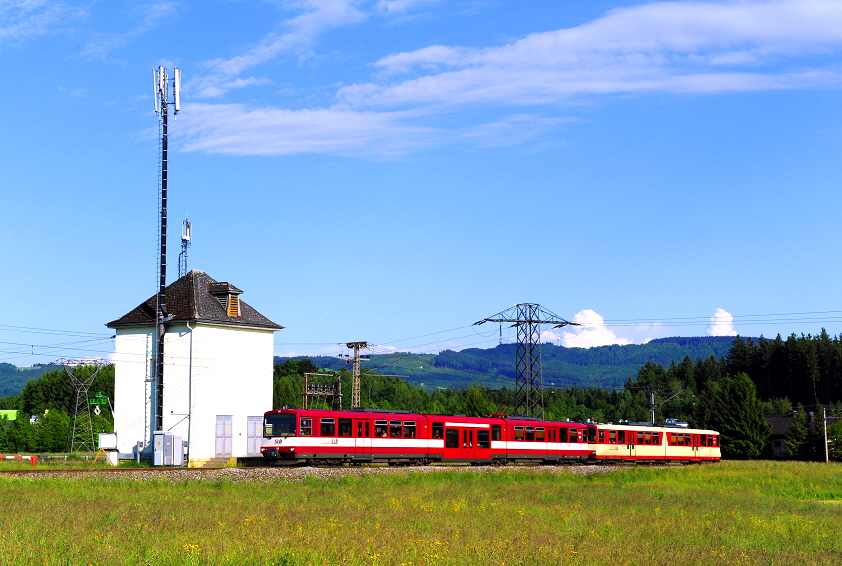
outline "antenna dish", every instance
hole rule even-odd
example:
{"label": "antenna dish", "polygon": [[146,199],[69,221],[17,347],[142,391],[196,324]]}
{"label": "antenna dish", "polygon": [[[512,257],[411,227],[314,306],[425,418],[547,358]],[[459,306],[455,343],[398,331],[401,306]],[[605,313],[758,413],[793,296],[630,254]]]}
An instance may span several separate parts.
{"label": "antenna dish", "polygon": [[174,105],[175,113],[178,113],[180,110],[180,97],[181,77],[181,73],[178,68],[174,68]]}

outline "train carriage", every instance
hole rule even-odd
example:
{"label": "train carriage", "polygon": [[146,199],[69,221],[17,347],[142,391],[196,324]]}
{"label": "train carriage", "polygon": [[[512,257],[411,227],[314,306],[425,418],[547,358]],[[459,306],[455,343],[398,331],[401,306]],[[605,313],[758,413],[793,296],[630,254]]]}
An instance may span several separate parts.
{"label": "train carriage", "polygon": [[720,460],[719,434],[714,431],[673,427],[655,427],[644,423],[618,424],[589,424],[545,421],[534,418],[497,416],[477,417],[415,414],[408,412],[367,409],[351,411],[281,409],[267,412],[264,418],[264,441],[260,451],[266,459],[318,464],[383,462],[393,464],[421,464],[443,462],[479,464],[521,462],[552,464],[584,462],[692,462]]}
{"label": "train carriage", "polygon": [[691,462],[716,461],[720,460],[719,433],[709,430],[694,429],[678,426],[657,427],[646,423],[633,423],[629,424],[588,424],[592,457],[593,461],[632,461],[645,463],[666,462]]}

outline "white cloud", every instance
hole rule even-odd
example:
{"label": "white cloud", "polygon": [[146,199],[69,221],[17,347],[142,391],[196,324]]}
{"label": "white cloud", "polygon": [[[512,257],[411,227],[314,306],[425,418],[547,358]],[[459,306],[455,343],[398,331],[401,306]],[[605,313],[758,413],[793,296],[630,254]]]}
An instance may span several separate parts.
{"label": "white cloud", "polygon": [[128,31],[115,33],[100,33],[94,34],[92,40],[82,49],[82,54],[91,57],[103,58],[111,51],[124,46],[141,36],[154,29],[168,18],[172,18],[177,6],[175,2],[165,1],[157,1],[136,6],[132,10],[132,15],[137,17],[138,24]]}
{"label": "white cloud", "polygon": [[[532,141],[565,120],[522,111],[524,106],[542,106],[557,117],[557,106],[587,97],[655,92],[686,93],[712,93],[822,87],[842,84],[838,55],[842,46],[842,2],[827,0],[728,0],[724,1],[655,2],[610,11],[602,17],[576,27],[534,33],[502,46],[484,47],[432,45],[413,51],[384,56],[374,63],[376,71],[370,79],[339,88],[332,106],[299,110],[205,107],[201,118],[213,121],[205,124],[193,119],[187,149],[242,154],[268,154],[308,152],[377,155],[381,150],[391,154],[433,144],[460,142],[491,146]],[[237,78],[246,70],[285,53],[306,55],[326,30],[363,21],[367,17],[353,0],[307,0],[295,4],[305,12],[283,23],[284,32],[270,34],[242,55],[208,62],[209,74],[190,83],[192,95],[212,98],[242,87],[265,83],[269,79]],[[484,119],[485,123],[435,129],[425,125],[469,106],[473,113],[484,106],[513,109]],[[387,14],[422,6],[426,0],[381,0],[375,8]],[[253,119],[235,125],[230,117],[270,117],[269,124]],[[301,125],[314,128],[311,136]]]}
{"label": "white cloud", "polygon": [[386,56],[375,63],[387,76],[415,74],[396,82],[386,80],[348,86],[339,91],[339,98],[354,107],[393,107],[402,105],[491,103],[548,104],[577,96],[654,91],[681,92],[714,92],[787,88],[840,83],[840,74],[835,68],[815,69],[797,57],[837,53],[842,45],[842,3],[825,0],[779,0],[775,1],[689,2],[660,2],[614,10],[603,17],[578,27],[535,33],[505,46],[481,48],[435,45],[414,51]]}
{"label": "white cloud", "polygon": [[188,105],[179,117],[179,128],[187,138],[183,149],[237,155],[280,155],[304,153],[336,153],[348,155],[384,155],[395,154],[430,143],[438,136],[438,132],[429,128],[408,125],[401,120],[409,117],[405,113],[371,112],[358,112],[334,108],[291,110],[272,108],[251,108],[236,104],[194,104]]}
{"label": "white cloud", "polygon": [[0,0],[0,43],[7,41],[18,41],[45,34],[53,30],[59,25],[65,23],[72,17],[78,16],[83,12],[77,8],[71,8],[60,3],[47,0]]}
{"label": "white cloud", "polygon": [[246,70],[271,60],[284,53],[294,53],[302,56],[310,50],[320,35],[328,29],[360,23],[368,16],[356,7],[358,0],[303,0],[292,4],[305,12],[282,23],[285,33],[271,32],[245,53],[226,59],[215,59],[204,63],[210,73],[195,79],[189,85],[195,97],[206,98],[219,96],[232,88],[232,79]]}
{"label": "white cloud", "polygon": [[710,324],[707,329],[707,334],[710,336],[736,336],[737,332],[734,330],[733,321],[733,315],[721,308],[717,308],[710,320]]}
{"label": "white cloud", "polygon": [[581,327],[568,327],[574,330],[562,332],[560,338],[563,345],[567,347],[578,347],[587,348],[615,344],[624,345],[632,342],[628,339],[618,337],[613,331],[606,327],[603,317],[591,309],[586,309],[577,313],[572,322],[582,325]]}
{"label": "white cloud", "polygon": [[402,14],[417,9],[415,8],[424,7],[439,2],[439,0],[379,0],[377,4],[378,10],[388,15]]}

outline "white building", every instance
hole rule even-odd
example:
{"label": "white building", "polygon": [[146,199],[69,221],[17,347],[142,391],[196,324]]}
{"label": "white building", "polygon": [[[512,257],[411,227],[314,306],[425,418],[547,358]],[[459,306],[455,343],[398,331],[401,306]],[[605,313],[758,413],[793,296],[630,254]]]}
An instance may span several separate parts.
{"label": "white building", "polygon": [[[262,414],[271,409],[273,381],[273,334],[283,327],[269,320],[240,299],[241,290],[226,282],[218,282],[201,271],[193,270],[167,287],[166,298],[169,319],[165,336],[163,384],[163,429],[189,441],[188,449],[190,465],[200,465],[211,458],[232,458],[258,455],[259,439],[262,435]],[[153,388],[156,308],[156,295],[153,296],[128,313],[106,325],[116,330],[114,422],[120,453],[133,453],[140,441],[145,448],[150,444],[155,401]]]}

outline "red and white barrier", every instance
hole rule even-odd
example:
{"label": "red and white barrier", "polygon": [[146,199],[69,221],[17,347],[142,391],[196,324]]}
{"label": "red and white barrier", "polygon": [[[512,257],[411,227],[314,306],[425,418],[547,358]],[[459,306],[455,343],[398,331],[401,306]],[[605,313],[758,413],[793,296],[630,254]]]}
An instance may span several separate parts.
{"label": "red and white barrier", "polygon": [[32,467],[34,470],[36,461],[40,458],[36,455],[27,456],[23,455],[10,455],[8,456],[0,456],[0,458],[8,459],[29,459]]}

